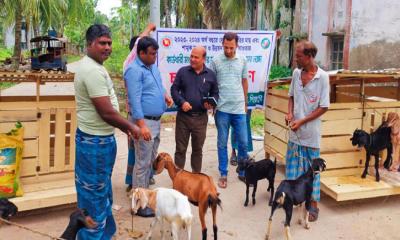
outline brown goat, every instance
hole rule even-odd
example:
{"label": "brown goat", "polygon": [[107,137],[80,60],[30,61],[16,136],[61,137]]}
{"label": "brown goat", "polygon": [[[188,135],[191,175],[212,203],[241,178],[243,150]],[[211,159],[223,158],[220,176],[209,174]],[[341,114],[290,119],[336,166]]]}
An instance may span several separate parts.
{"label": "brown goat", "polygon": [[173,189],[178,191],[187,196],[190,202],[198,207],[202,230],[202,238],[203,240],[207,239],[207,229],[205,223],[205,217],[208,207],[211,207],[213,218],[213,226],[214,240],[217,240],[217,232],[216,217],[217,205],[221,206],[221,201],[212,177],[201,173],[192,173],[176,167],[171,157],[168,153],[160,153],[154,161],[153,167],[157,174],[161,173],[165,167],[173,183]]}

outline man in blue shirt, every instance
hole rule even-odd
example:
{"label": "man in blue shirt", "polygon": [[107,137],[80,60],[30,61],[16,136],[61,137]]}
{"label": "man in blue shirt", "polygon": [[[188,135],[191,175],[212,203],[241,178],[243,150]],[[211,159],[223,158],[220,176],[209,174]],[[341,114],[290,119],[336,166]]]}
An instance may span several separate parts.
{"label": "man in blue shirt", "polygon": [[[159,47],[157,43],[153,38],[148,37],[144,37],[139,40],[137,48],[137,57],[133,63],[129,65],[124,74],[125,83],[127,88],[129,104],[131,111],[132,119],[140,128],[142,138],[138,139],[134,141],[135,147],[135,158],[136,160],[134,168],[132,187],[135,188],[139,187],[148,188],[149,184],[149,179],[151,172],[151,166],[157,154],[158,147],[160,142],[160,120],[162,115],[168,106],[172,105],[172,98],[166,94],[166,91],[162,84],[160,72],[155,64],[157,52]],[[145,208],[138,211],[138,216],[148,217],[155,216],[150,208]]]}

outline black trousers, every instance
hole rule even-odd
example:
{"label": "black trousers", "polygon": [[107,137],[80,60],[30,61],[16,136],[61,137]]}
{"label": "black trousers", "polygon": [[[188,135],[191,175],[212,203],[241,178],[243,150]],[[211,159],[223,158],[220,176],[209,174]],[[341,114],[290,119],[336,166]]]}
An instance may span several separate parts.
{"label": "black trousers", "polygon": [[176,143],[175,160],[175,164],[180,168],[184,169],[186,158],[186,153],[188,145],[189,139],[191,136],[191,144],[192,148],[191,159],[191,166],[193,172],[201,172],[202,162],[202,150],[205,140],[206,136],[206,132],[208,120],[208,116],[206,112],[201,114],[192,116],[188,114],[181,112],[177,112],[176,122],[175,139]]}

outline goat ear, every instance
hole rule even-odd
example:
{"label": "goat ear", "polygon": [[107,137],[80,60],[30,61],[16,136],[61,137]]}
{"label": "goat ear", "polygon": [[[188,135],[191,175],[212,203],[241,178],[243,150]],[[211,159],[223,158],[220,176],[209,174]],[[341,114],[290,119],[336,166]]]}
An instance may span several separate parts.
{"label": "goat ear", "polygon": [[140,203],[140,207],[143,209],[145,209],[148,203],[148,198],[144,190],[143,189],[139,189]]}

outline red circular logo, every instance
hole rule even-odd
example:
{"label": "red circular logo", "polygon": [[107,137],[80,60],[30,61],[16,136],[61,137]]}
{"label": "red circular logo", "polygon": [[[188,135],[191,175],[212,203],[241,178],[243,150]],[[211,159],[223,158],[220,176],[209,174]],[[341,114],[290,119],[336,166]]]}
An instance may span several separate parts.
{"label": "red circular logo", "polygon": [[169,47],[171,44],[171,40],[168,38],[164,38],[162,41],[163,46],[165,47]]}

